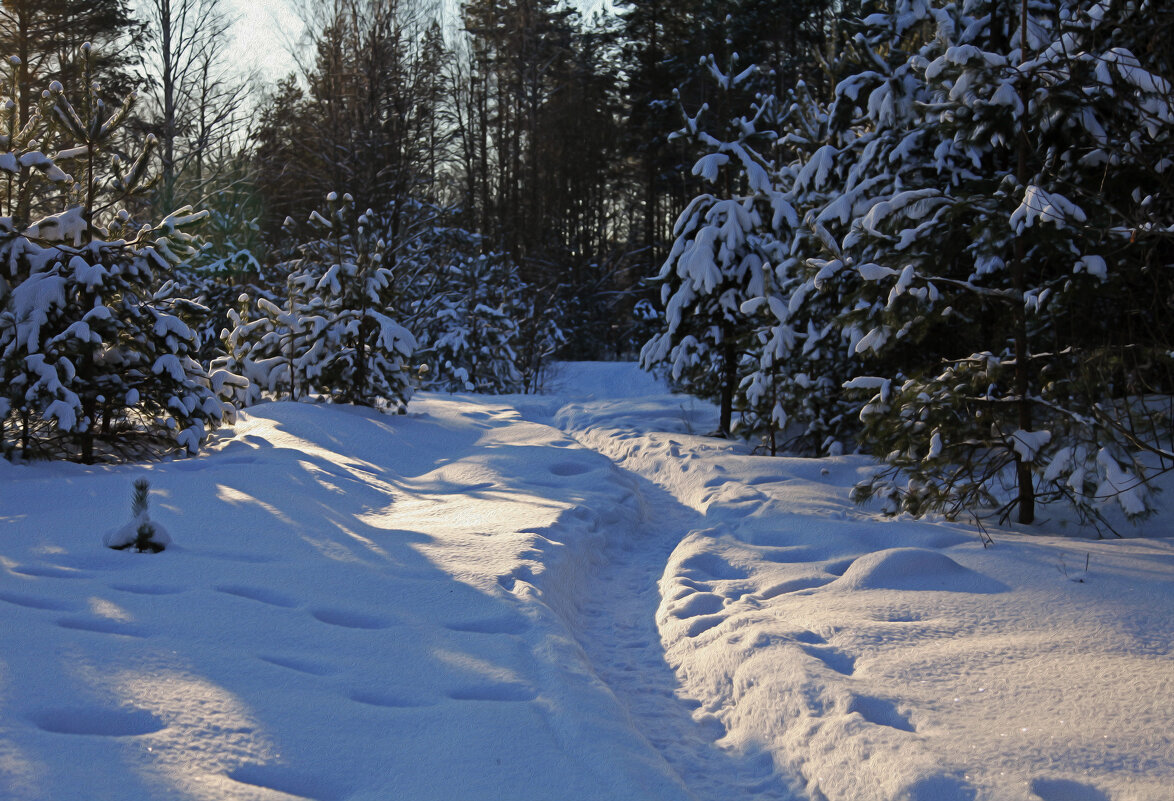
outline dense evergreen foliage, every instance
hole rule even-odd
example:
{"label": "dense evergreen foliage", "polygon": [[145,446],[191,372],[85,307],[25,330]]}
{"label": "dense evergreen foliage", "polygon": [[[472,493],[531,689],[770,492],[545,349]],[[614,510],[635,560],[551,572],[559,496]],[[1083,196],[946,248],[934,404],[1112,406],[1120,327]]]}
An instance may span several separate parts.
{"label": "dense evergreen foliage", "polygon": [[[87,459],[118,455],[126,431],[193,450],[234,404],[278,397],[404,406],[415,389],[490,392],[539,391],[549,359],[633,357],[721,407],[720,433],[750,437],[768,453],[873,453],[886,465],[856,491],[895,512],[1000,513],[1030,522],[1039,504],[1063,500],[1093,519],[1112,501],[1133,517],[1150,510],[1149,478],[1173,464],[1174,166],[1174,11],[1151,0],[899,0],[895,3],[627,0],[587,21],[570,6],[546,0],[466,0],[454,30],[419,0],[306,2],[302,68],[270,89],[246,126],[244,82],[227,71],[216,33],[227,24],[218,0],[149,0],[137,18],[122,0],[3,4],[0,43],[9,50],[3,141],[3,431],[6,451]],[[138,80],[150,102],[107,111],[92,79],[121,92]]]}

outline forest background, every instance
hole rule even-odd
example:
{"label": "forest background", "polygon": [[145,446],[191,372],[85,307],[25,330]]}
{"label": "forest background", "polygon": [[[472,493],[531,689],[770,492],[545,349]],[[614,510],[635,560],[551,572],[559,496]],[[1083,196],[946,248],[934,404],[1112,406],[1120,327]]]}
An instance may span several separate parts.
{"label": "forest background", "polygon": [[585,19],[574,7],[548,0],[472,0],[455,9],[423,0],[306,0],[295,72],[262,90],[226,58],[231,11],[219,0],[7,0],[0,5],[0,51],[9,53],[6,105],[2,368],[7,385],[0,440],[9,456],[124,457],[176,445],[193,452],[234,409],[267,397],[323,397],[404,407],[414,388],[500,392],[539,390],[548,359],[634,358],[720,406],[719,434],[751,436],[763,451],[832,454],[863,447],[892,467],[857,490],[896,511],[1012,514],[1028,524],[1038,503],[1065,502],[1106,527],[1106,502],[1135,518],[1153,509],[1149,480],[1174,464],[1171,418],[1174,294],[1171,156],[1174,12],[1147,0],[1018,1],[631,0]]}

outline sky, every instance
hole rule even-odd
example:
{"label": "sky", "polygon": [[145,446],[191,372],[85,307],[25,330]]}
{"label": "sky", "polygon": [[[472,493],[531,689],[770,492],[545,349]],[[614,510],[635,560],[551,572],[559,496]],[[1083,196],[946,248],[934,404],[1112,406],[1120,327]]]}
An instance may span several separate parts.
{"label": "sky", "polygon": [[230,59],[240,65],[242,72],[257,71],[265,83],[276,81],[295,68],[289,45],[297,40],[302,28],[302,23],[286,0],[226,0],[226,9],[238,19],[234,27],[234,37],[229,49]]}
{"label": "sky", "polygon": [[[239,65],[241,72],[246,73],[255,70],[265,85],[274,82],[295,69],[294,60],[290,54],[290,46],[297,41],[302,29],[302,23],[289,0],[224,0],[226,10],[237,18],[233,41],[229,48],[230,59]],[[578,0],[578,4],[587,18],[609,0]]]}

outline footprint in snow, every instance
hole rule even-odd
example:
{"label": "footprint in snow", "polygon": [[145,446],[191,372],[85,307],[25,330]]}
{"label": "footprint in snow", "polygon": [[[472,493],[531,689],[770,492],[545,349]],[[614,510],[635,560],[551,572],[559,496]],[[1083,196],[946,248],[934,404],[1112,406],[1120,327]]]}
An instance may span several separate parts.
{"label": "footprint in snow", "polygon": [[782,582],[771,586],[756,595],[760,600],[768,600],[784,594],[794,593],[817,588],[830,583],[830,579],[815,577],[803,577]]}
{"label": "footprint in snow", "polygon": [[272,606],[287,608],[292,608],[299,605],[298,601],[282,593],[265,588],[233,584],[235,585],[217,585],[212,588],[219,592],[243,598]]}
{"label": "footprint in snow", "polygon": [[696,637],[705,632],[718,626],[727,619],[725,615],[717,614],[700,616],[691,618],[686,629],[685,634],[691,638]]}
{"label": "footprint in snow", "polygon": [[60,578],[71,579],[92,577],[89,573],[72,568],[49,565],[30,565],[11,568],[11,572],[22,575],[37,578]]}
{"label": "footprint in snow", "polygon": [[580,462],[561,462],[550,465],[549,470],[554,475],[567,477],[584,474],[595,469],[594,467]]}
{"label": "footprint in snow", "polygon": [[49,598],[5,592],[0,594],[0,600],[7,603],[28,608],[55,611],[74,611],[80,609],[81,605],[75,602],[63,599]]}
{"label": "footprint in snow", "polygon": [[1068,779],[1037,778],[1031,781],[1030,790],[1043,801],[1110,801],[1110,796],[1095,786]]}
{"label": "footprint in snow", "polygon": [[747,578],[748,574],[746,570],[733,566],[715,553],[709,552],[702,552],[690,556],[679,564],[678,573],[686,577],[698,576],[721,580],[735,580]]}
{"label": "footprint in snow", "polygon": [[172,469],[176,469],[185,472],[196,472],[204,470],[210,467],[218,467],[226,465],[247,465],[255,463],[258,458],[254,455],[240,455],[226,458],[222,456],[218,458],[205,456],[175,462],[171,464]]}
{"label": "footprint in snow", "polygon": [[801,645],[802,650],[810,656],[820,661],[830,669],[843,675],[850,676],[854,674],[855,668],[855,661],[853,657],[831,646],[823,645]]}
{"label": "footprint in snow", "polygon": [[104,618],[77,617],[57,619],[57,625],[63,628],[103,634],[110,634],[127,637],[144,638],[148,636],[142,628],[126,622]]}
{"label": "footprint in snow", "polygon": [[354,610],[327,607],[312,610],[311,615],[322,623],[343,628],[374,630],[387,628],[394,624],[392,620],[382,616]]}
{"label": "footprint in snow", "polygon": [[472,620],[446,624],[445,628],[455,632],[483,634],[492,634],[519,635],[528,628],[528,624],[522,617],[506,616]]}
{"label": "footprint in snow", "polygon": [[382,689],[377,691],[365,690],[357,690],[348,695],[351,700],[364,705],[387,708],[410,708],[427,707],[435,705],[437,700],[404,690],[390,690]]}
{"label": "footprint in snow", "polygon": [[696,592],[688,595],[681,601],[672,605],[669,611],[670,615],[682,620],[703,615],[713,614],[722,610],[724,605],[724,599],[720,596],[713,593],[703,592]]}
{"label": "footprint in snow", "polygon": [[301,771],[285,765],[247,764],[228,772],[228,778],[238,783],[276,792],[298,799],[306,799],[310,801],[340,801],[350,795],[350,788],[343,787],[322,777]]}
{"label": "footprint in snow", "polygon": [[138,736],[160,731],[167,726],[164,722],[146,710],[134,708],[73,707],[69,708],[51,708],[39,710],[28,716],[28,720],[43,731],[59,734],[115,737]]}
{"label": "footprint in snow", "polygon": [[297,656],[259,655],[257,658],[267,663],[287,669],[315,676],[325,676],[338,673],[338,667],[322,662]]}
{"label": "footprint in snow", "polygon": [[[974,787],[968,782],[955,776],[943,774],[918,779],[904,789],[900,797],[909,799],[909,801],[940,801],[944,798],[959,801],[973,801],[977,794]],[[1065,798],[1064,801],[1076,801],[1076,799]]]}
{"label": "footprint in snow", "polygon": [[493,683],[491,684],[471,685],[459,688],[449,692],[448,697],[453,700],[462,701],[524,702],[534,700],[537,696],[537,691],[525,684],[511,683]]}
{"label": "footprint in snow", "polygon": [[845,559],[828,563],[824,567],[824,572],[838,577],[843,576],[846,571],[855,563],[856,559]]}
{"label": "footprint in snow", "polygon": [[196,555],[219,560],[249,564],[261,564],[277,562],[278,558],[270,555],[226,550],[208,550],[194,553]]}
{"label": "footprint in snow", "polygon": [[109,588],[122,592],[143,595],[152,595],[159,596],[183,593],[188,589],[177,585],[157,584],[111,584]]}
{"label": "footprint in snow", "polygon": [[849,703],[847,709],[849,713],[857,713],[865,720],[876,725],[884,726],[908,732],[914,732],[915,728],[906,717],[899,712],[893,702],[882,698],[867,696],[854,696]]}

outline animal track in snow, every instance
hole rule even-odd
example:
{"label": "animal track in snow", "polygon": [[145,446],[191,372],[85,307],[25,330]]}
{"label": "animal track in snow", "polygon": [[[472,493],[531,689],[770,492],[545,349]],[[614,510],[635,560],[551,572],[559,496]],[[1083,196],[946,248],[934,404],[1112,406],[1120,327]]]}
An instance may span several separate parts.
{"label": "animal track in snow", "polygon": [[140,627],[121,621],[102,618],[77,617],[57,619],[57,624],[63,628],[98,633],[140,638],[148,636]]}
{"label": "animal track in snow", "polygon": [[523,702],[530,701],[537,697],[537,692],[527,685],[515,683],[494,683],[488,684],[470,685],[453,690],[447,696],[453,700],[466,701]]}
{"label": "animal track in snow", "polygon": [[340,801],[351,793],[349,789],[341,787],[321,777],[301,772],[284,765],[246,764],[231,771],[226,775],[235,782],[277,792],[294,798],[307,799],[311,801]]}
{"label": "animal track in snow", "polygon": [[164,722],[146,710],[131,708],[106,709],[94,707],[44,709],[33,713],[28,718],[34,725],[46,732],[62,734],[113,737],[136,736],[153,733],[167,727]]}
{"label": "animal track in snow", "polygon": [[417,696],[405,691],[395,691],[381,690],[377,691],[363,690],[358,690],[350,693],[349,698],[358,703],[371,706],[390,708],[411,708],[432,706],[436,704],[436,700],[428,698]]}
{"label": "animal track in snow", "polygon": [[28,608],[57,611],[73,611],[79,609],[80,605],[72,601],[52,598],[44,598],[16,593],[0,592],[0,600],[11,604]]}
{"label": "animal track in snow", "polygon": [[299,605],[298,601],[281,593],[265,588],[242,585],[218,585],[212,588],[219,592],[259,602],[268,605],[285,608],[292,608]]}
{"label": "animal track in snow", "polygon": [[311,616],[323,623],[344,628],[373,630],[388,628],[394,623],[389,619],[381,616],[358,611],[327,607],[311,610]]}

